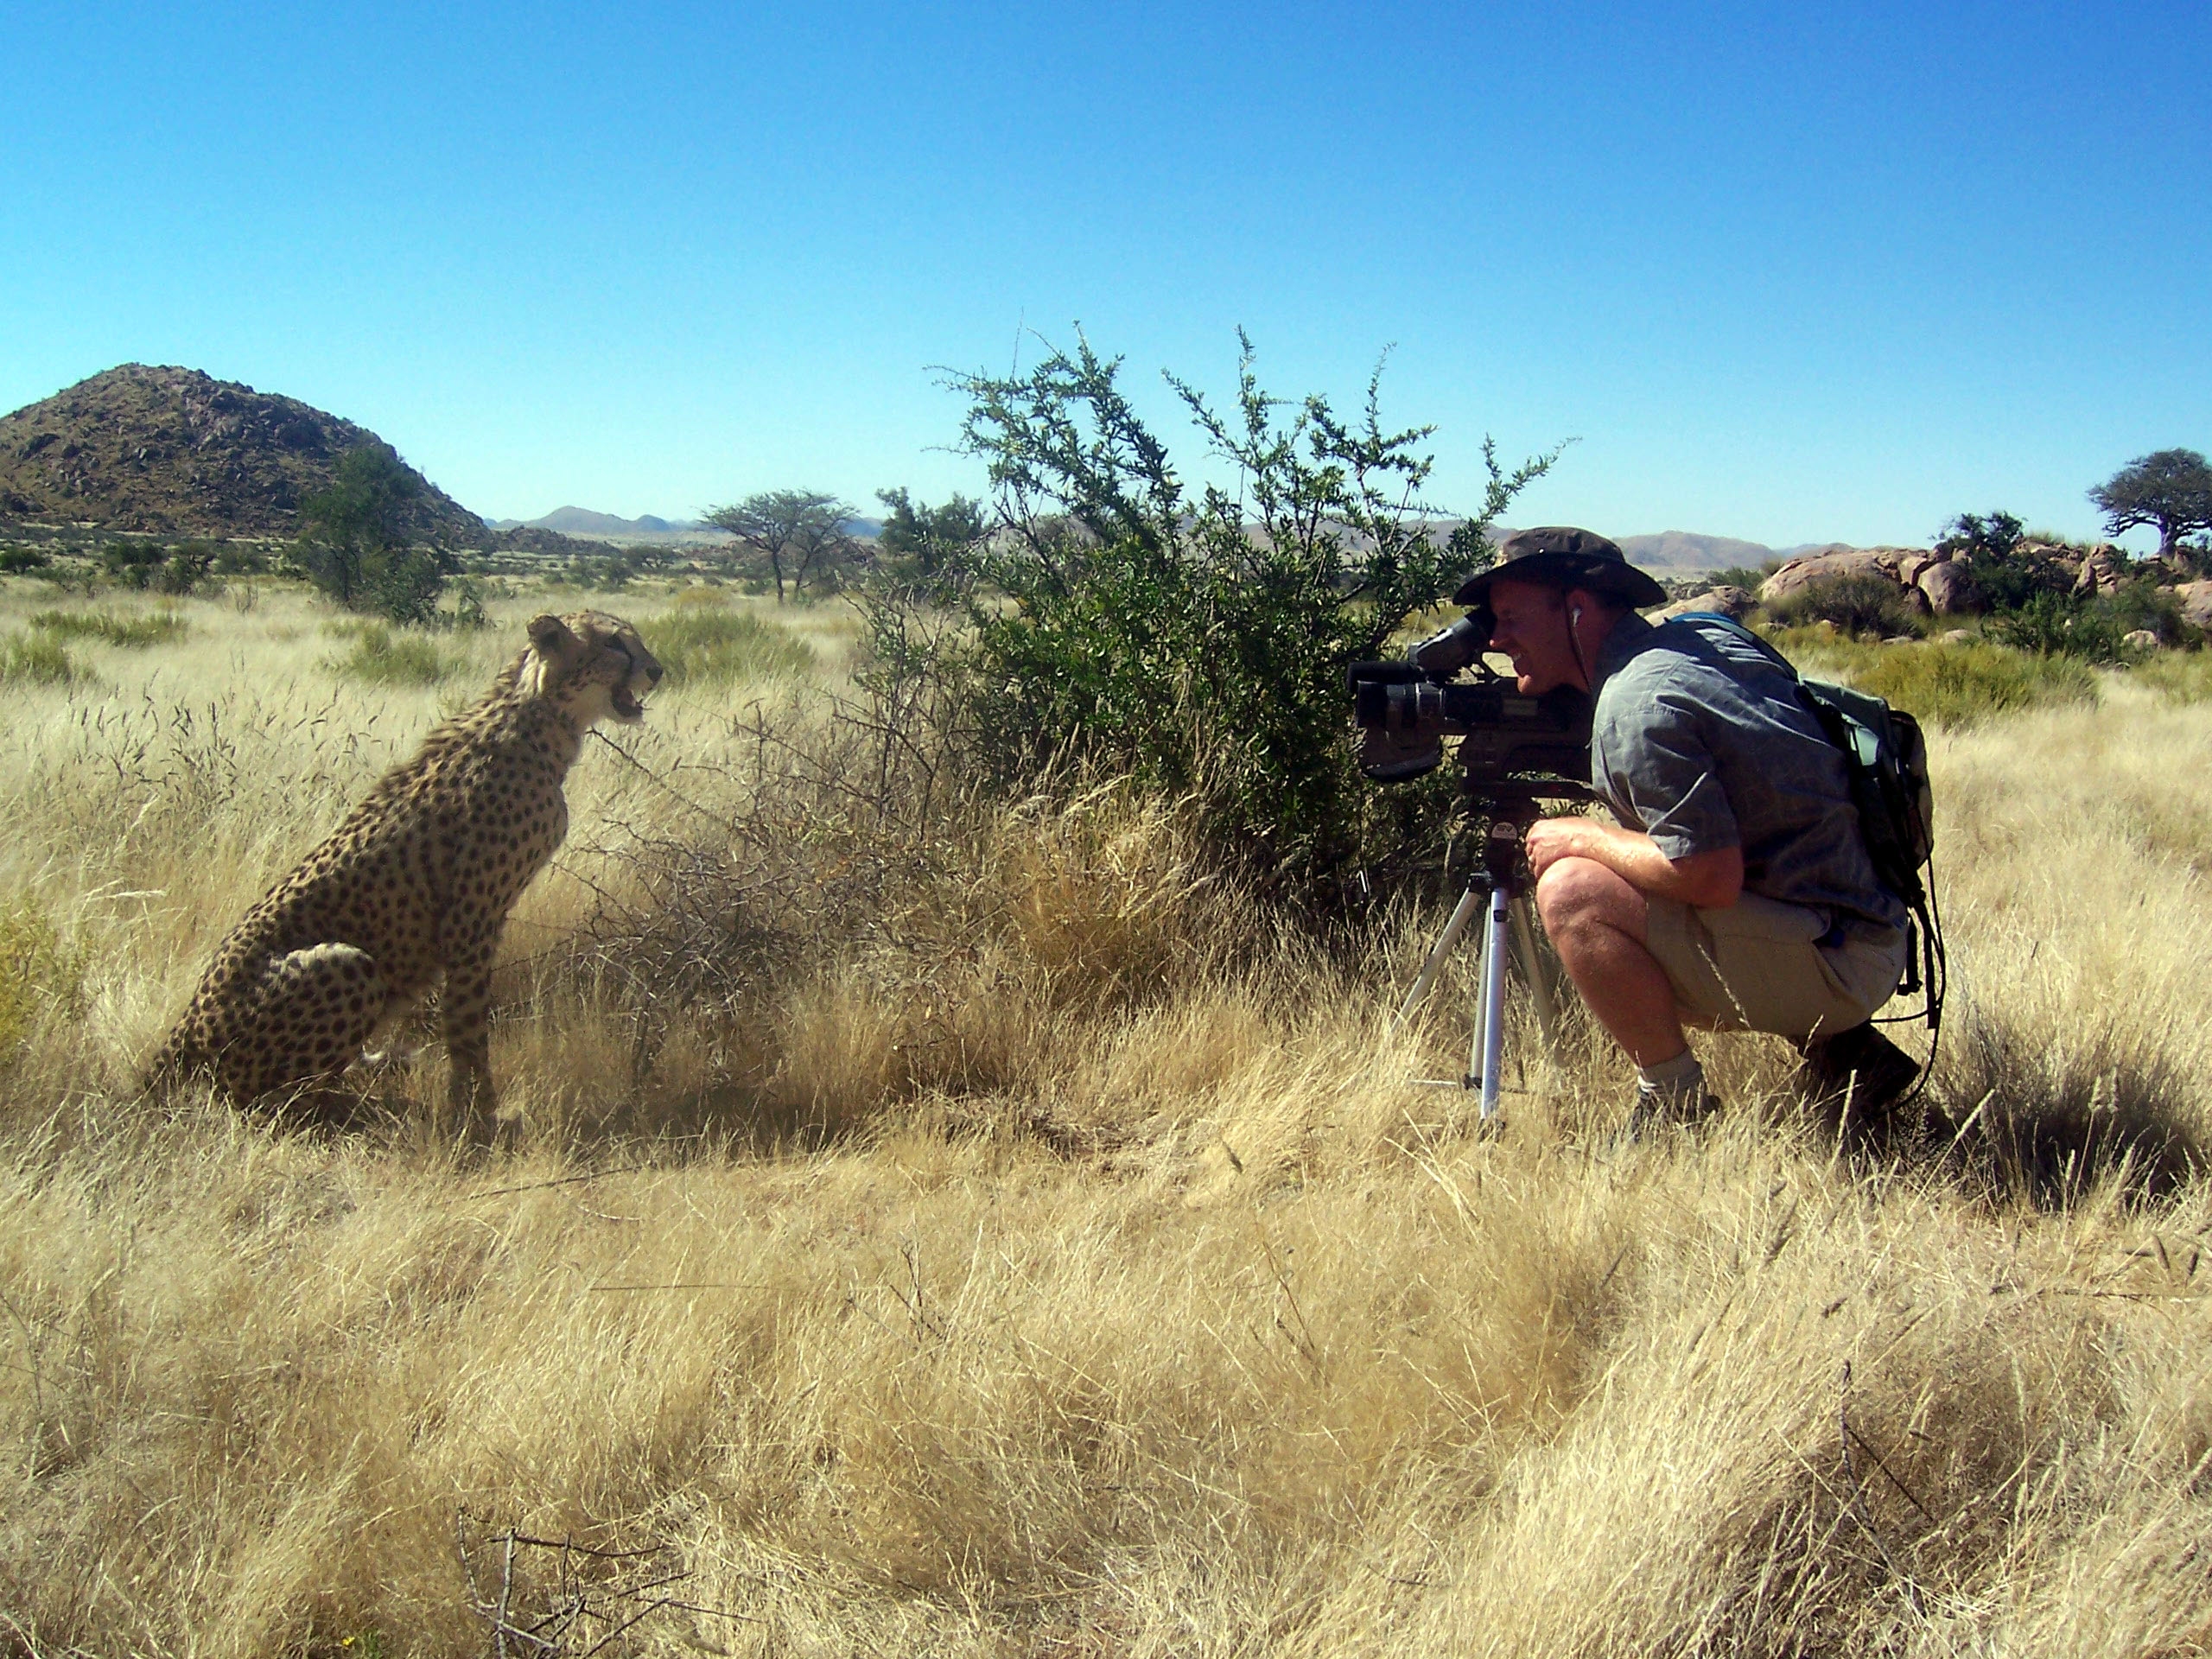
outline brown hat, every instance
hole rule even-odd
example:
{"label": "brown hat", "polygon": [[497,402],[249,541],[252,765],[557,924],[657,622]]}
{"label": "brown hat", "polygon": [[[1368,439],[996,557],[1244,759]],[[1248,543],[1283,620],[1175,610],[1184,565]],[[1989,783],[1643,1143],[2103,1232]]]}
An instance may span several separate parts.
{"label": "brown hat", "polygon": [[1563,590],[1578,588],[1640,607],[1666,602],[1667,593],[1655,579],[1629,564],[1618,543],[1588,531],[1572,527],[1542,527],[1516,531],[1500,545],[1498,563],[1465,582],[1454,595],[1454,602],[1465,607],[1487,605],[1490,584],[1499,579],[1524,581]]}

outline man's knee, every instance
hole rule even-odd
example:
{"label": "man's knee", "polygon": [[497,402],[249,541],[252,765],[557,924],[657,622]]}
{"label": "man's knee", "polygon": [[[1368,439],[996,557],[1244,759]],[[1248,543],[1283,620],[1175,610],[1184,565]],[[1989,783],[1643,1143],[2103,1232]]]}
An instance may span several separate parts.
{"label": "man's knee", "polygon": [[1551,865],[1536,882],[1536,907],[1548,935],[1556,941],[1564,934],[1596,922],[1636,937],[1641,937],[1640,913],[1643,908],[1639,893],[1622,876],[1595,860],[1567,856]]}

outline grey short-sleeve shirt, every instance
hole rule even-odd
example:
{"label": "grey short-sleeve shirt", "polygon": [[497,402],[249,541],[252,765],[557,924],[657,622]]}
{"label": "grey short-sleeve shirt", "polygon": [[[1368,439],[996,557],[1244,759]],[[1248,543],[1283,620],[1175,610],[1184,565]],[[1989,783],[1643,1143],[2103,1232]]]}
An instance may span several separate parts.
{"label": "grey short-sleeve shirt", "polygon": [[1789,676],[1753,644],[1724,625],[1677,619],[1655,626],[1632,613],[1623,615],[1598,657],[1592,750],[1592,785],[1623,826],[1647,832],[1669,860],[1736,846],[1743,850],[1746,891],[1827,913],[1832,925],[1852,919],[1901,928],[1907,914],[1901,901],[1880,885],[1865,847],[1842,755],[1823,733]]}

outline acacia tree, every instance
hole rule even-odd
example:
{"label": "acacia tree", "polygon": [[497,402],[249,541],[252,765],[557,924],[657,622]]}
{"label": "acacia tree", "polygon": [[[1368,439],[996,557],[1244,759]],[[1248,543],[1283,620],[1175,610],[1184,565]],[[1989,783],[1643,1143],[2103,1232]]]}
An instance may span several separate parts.
{"label": "acacia tree", "polygon": [[2138,526],[2156,526],[2160,535],[2159,556],[2175,557],[2183,536],[2212,528],[2212,465],[2201,452],[2176,448],[2137,458],[2104,483],[2088,491],[2088,499],[2105,514],[2107,532],[2115,535]]}
{"label": "acacia tree", "polygon": [[728,531],[741,545],[765,561],[774,582],[779,604],[785,602],[787,587],[795,596],[810,582],[818,586],[835,586],[842,566],[851,558],[856,546],[847,527],[855,512],[850,505],[832,494],[804,490],[779,490],[758,493],[736,504],[714,508],[704,522]]}

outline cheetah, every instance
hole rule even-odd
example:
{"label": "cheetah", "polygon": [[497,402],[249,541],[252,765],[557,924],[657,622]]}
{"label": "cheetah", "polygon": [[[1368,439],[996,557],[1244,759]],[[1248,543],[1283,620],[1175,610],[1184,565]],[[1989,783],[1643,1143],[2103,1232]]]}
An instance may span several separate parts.
{"label": "cheetah", "polygon": [[511,906],[563,840],[569,820],[562,785],[591,726],[604,717],[634,724],[664,671],[629,623],[601,612],[532,619],[526,647],[475,707],[435,728],[415,757],[388,772],[332,835],[270,890],[219,946],[192,999],[146,1072],[149,1089],[202,1074],[238,1103],[329,1090],[378,1028],[442,979],[439,1008],[450,1070],[448,1102],[461,1129],[479,1137],[490,1127],[497,1103],[489,1067],[488,1006],[493,960]]}

